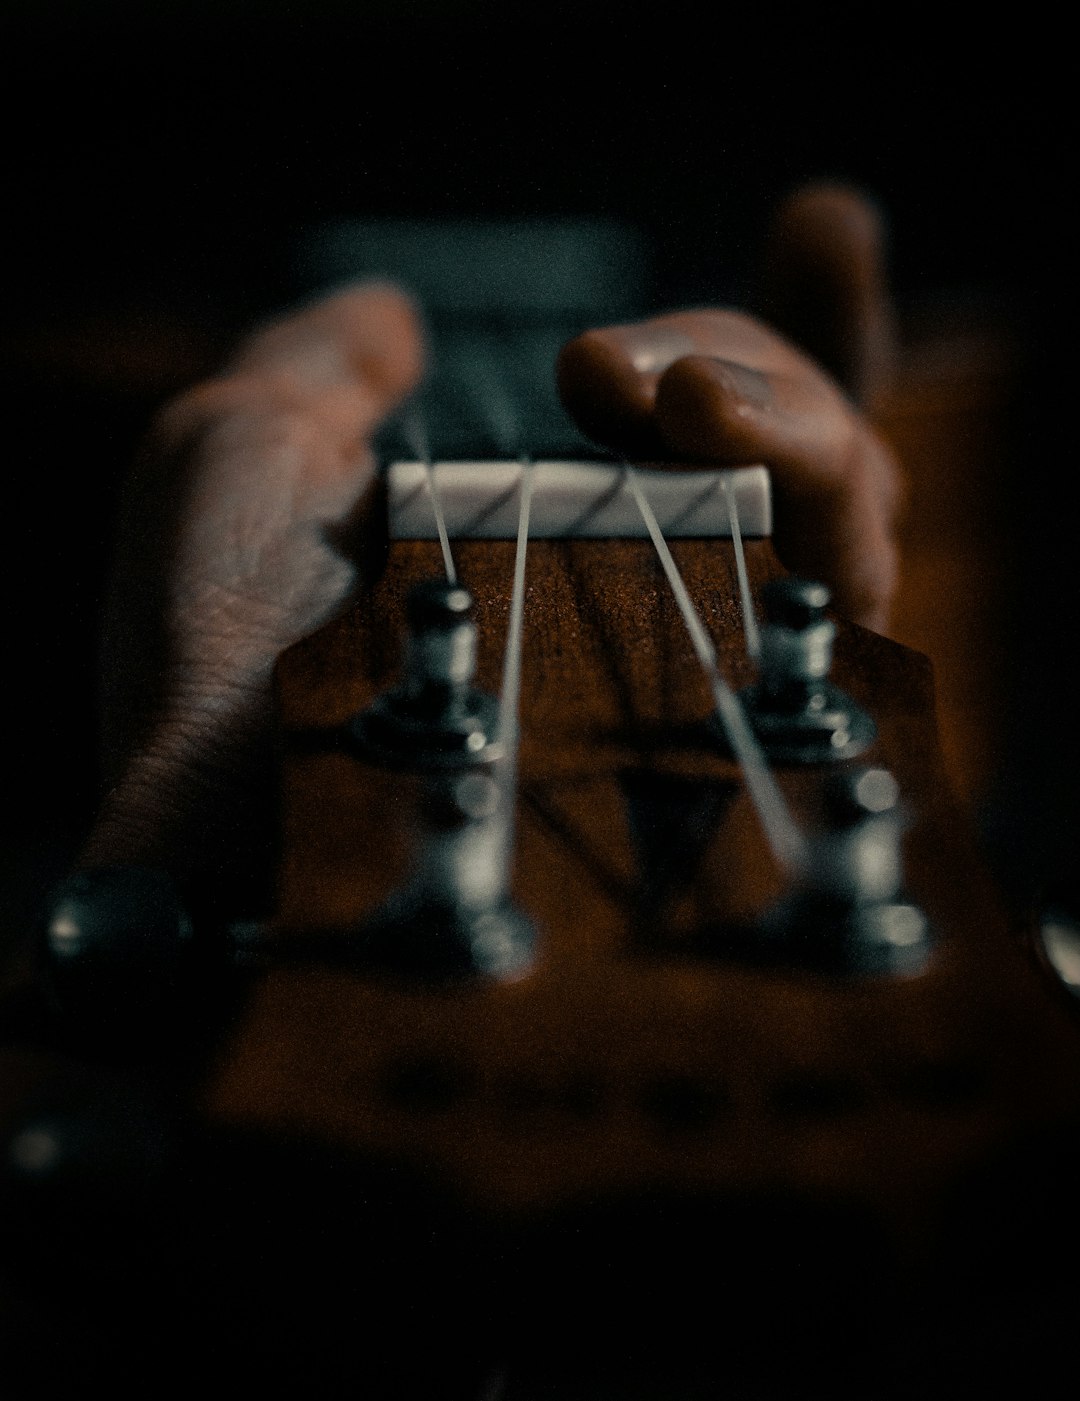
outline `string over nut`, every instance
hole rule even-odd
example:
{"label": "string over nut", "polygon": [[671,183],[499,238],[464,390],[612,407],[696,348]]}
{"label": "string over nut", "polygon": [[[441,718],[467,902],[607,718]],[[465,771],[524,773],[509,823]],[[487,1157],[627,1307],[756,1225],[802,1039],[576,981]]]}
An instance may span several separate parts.
{"label": "string over nut", "polygon": [[791,578],[771,582],[764,591],[766,622],[761,634],[760,680],[741,692],[749,720],[770,761],[802,765],[849,759],[863,752],[877,737],[873,721],[847,694],[828,680],[837,628],[826,612],[831,597],[828,588],[820,582]]}
{"label": "string over nut", "polygon": [[350,722],[351,733],[370,759],[393,766],[421,770],[436,770],[492,762],[502,752],[497,740],[497,703],[493,697],[474,688],[477,650],[477,629],[472,617],[472,596],[466,588],[443,580],[430,580],[413,587],[406,604],[408,627],[401,682],[382,696]]}

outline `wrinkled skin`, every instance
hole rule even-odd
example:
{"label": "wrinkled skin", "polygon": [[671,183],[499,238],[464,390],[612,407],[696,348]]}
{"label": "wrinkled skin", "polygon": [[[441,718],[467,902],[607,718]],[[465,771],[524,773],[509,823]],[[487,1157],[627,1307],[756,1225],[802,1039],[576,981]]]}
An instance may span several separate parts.
{"label": "wrinkled skin", "polygon": [[[359,564],[354,516],[374,472],[371,435],[421,378],[425,358],[421,328],[408,299],[389,286],[370,284],[338,293],[251,334],[219,375],[182,395],[159,415],[133,474],[120,527],[119,553],[104,646],[104,758],[108,789],[81,860],[84,866],[131,863],[163,866],[182,883],[221,897],[268,860],[266,775],[272,766],[271,676],[277,655],[339,611],[355,589]],[[764,462],[773,470],[777,549],[788,568],[828,581],[841,611],[870,626],[884,627],[897,574],[892,529],[899,477],[887,451],[836,380],[780,334],[742,312],[706,308],[588,332],[564,347],[556,372],[566,406],[594,439],[641,458],[677,457],[724,463]],[[789,306],[796,321],[815,298],[838,310],[832,325],[811,322],[820,334],[816,352],[864,396],[887,374],[889,335],[878,222],[867,203],[843,190],[820,188],[796,196],[778,215],[771,238],[778,323]]]}
{"label": "wrinkled skin", "polygon": [[120,523],[118,559],[106,621],[103,651],[103,758],[107,791],[80,861],[83,866],[135,864],[165,867],[184,885],[195,884],[212,899],[259,880],[259,868],[270,860],[267,786],[273,766],[271,696],[273,666],[280,652],[324,623],[347,601],[359,577],[352,518],[376,469],[370,445],[376,427],[416,385],[423,367],[422,333],[414,309],[397,290],[374,283],[337,294],[249,335],[220,375],[187,391],[159,414],[132,474]]}

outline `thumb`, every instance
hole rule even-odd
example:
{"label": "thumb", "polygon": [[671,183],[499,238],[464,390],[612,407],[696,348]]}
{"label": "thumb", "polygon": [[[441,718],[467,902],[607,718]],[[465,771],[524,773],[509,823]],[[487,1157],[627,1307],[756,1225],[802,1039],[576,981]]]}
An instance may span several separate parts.
{"label": "thumb", "polygon": [[887,274],[887,230],[884,215],[871,199],[850,187],[832,183],[812,183],[797,190],[776,210],[766,240],[763,275],[764,316],[823,366],[857,404],[866,407],[890,386],[895,356],[895,325]]}
{"label": "thumb", "polygon": [[424,360],[424,337],[418,314],[410,299],[397,287],[376,281],[342,288],[258,328],[243,341],[226,368],[226,375],[282,387],[300,399],[326,401],[342,396],[361,402],[372,425],[388,414],[413,389],[421,376]]}

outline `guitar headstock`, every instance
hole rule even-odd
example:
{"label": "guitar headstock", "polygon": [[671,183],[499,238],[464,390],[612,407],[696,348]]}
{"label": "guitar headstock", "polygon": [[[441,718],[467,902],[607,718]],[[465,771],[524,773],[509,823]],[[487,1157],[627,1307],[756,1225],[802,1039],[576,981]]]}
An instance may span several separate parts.
{"label": "guitar headstock", "polygon": [[[73,1036],[60,1049],[64,1099],[34,1098],[5,1147],[17,1188],[0,1230],[29,1283],[26,1395],[43,1395],[39,1358],[63,1336],[68,1396],[88,1391],[87,1358],[112,1394],[146,1394],[144,1355],[200,1385],[226,1364],[253,1395],[298,1394],[327,1379],[368,1396],[503,1400],[497,1370],[511,1358],[506,1401],[713,1398],[722,1377],[737,1395],[929,1395],[962,1374],[995,1380],[995,1334],[1025,1363],[1030,1353],[1014,1301],[1080,1244],[1066,1229],[1080,1156],[1080,1031],[1063,998],[1014,939],[942,769],[927,660],[836,615],[814,582],[789,580],[770,549],[766,474],[518,462],[517,443],[564,442],[550,361],[577,324],[601,324],[633,309],[564,307],[575,323],[523,339],[466,334],[465,374],[438,355],[433,400],[458,438],[511,460],[447,465],[414,460],[391,472],[362,594],[351,611],[281,658],[278,674],[283,827],[277,910],[270,927],[235,931],[246,993],[237,1019],[211,1048],[184,1040],[207,1006],[171,1006],[181,954],[214,980],[228,942],[193,926],[169,881],[116,872],[101,955],[132,970],[93,1020],[157,1029],[158,1065],[103,1066]],[[632,487],[648,500],[701,631],[696,639]],[[550,291],[552,269],[581,270],[578,250],[536,260],[536,286]],[[516,539],[528,479],[533,517],[520,587]],[[482,300],[490,291],[487,254],[459,285]],[[565,1390],[534,1384],[553,1357],[562,1358]],[[31,1057],[20,1071],[31,1088],[54,1072]],[[453,1382],[461,1356],[488,1381]],[[61,937],[94,935],[81,910]],[[420,241],[417,268],[436,267],[430,239]],[[615,290],[631,284],[623,265],[605,279]],[[525,402],[502,411],[508,381]]]}
{"label": "guitar headstock", "polygon": [[[964,1361],[998,1331],[983,1285],[1025,1281],[1061,1256],[1047,1225],[1071,1195],[1080,1113],[1080,1028],[1012,934],[941,768],[927,660],[832,613],[818,586],[788,579],[771,551],[762,477],[604,467],[575,508],[560,465],[554,511],[538,468],[509,463],[478,513],[474,466],[456,500],[451,469],[436,469],[448,539],[403,537],[403,513],[433,502],[428,471],[388,482],[383,559],[351,611],[281,657],[282,857],[274,922],[236,937],[249,972],[241,1013],[215,1048],[100,1084],[80,1070],[72,1102],[22,1121],[8,1148],[39,1257],[81,1285],[65,1316],[84,1327],[69,1349],[74,1371],[135,1320],[146,1338],[200,1331],[183,1363],[196,1375],[223,1352],[249,1384],[276,1395],[299,1378],[360,1379],[374,1397],[498,1396],[476,1372],[510,1358],[509,1399],[582,1395],[699,1400],[724,1376],[790,1396],[793,1380],[865,1397],[859,1358],[890,1359],[898,1332],[924,1350],[908,1362],[921,1387],[944,1351]],[[168,890],[119,884],[126,914],[109,943],[130,955],[152,924],[167,952],[187,926]],[[631,535],[634,483],[653,507],[685,600],[644,524]],[[529,470],[535,531],[524,559],[513,537]],[[572,1379],[566,1391],[514,1387],[547,1366]],[[566,523],[607,510],[611,534],[565,534]],[[934,1316],[949,1317],[948,1347],[934,1334]],[[130,988],[158,1010],[136,968]]]}
{"label": "guitar headstock", "polygon": [[[528,543],[511,790],[506,791],[498,705],[513,637],[516,543],[510,538],[451,538],[458,598],[446,627],[469,626],[462,686],[495,699],[473,759],[442,765],[389,742],[377,723],[454,650],[420,635],[446,561],[437,539],[392,539],[385,570],[348,614],[282,658],[279,680],[285,753],[284,860],[268,971],[210,1089],[211,1113],[229,1123],[285,1130],[421,1174],[481,1215],[510,1220],[640,1193],[809,1196],[864,1208],[903,1250],[924,1248],[944,1194],[982,1154],[1076,1112],[1076,1036],[1013,941],[944,776],[935,733],[930,668],[921,656],[831,614],[821,591],[786,580],[766,538],[671,536],[670,554],[715,654],[711,676],[648,532],[602,539],[540,532]],[[718,717],[717,679],[754,732],[749,779],[742,743]],[[671,480],[637,473],[659,502]],[[762,630],[757,647],[747,645],[747,611]],[[550,520],[536,483],[532,511]]]}

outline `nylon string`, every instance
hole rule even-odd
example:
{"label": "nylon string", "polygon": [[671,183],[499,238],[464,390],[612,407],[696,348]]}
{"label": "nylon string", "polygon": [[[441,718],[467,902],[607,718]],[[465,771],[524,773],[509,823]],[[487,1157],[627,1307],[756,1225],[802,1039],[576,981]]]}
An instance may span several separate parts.
{"label": "nylon string", "polygon": [[519,513],[509,624],[500,693],[499,716],[499,735],[511,767],[511,782],[516,767],[523,625],[525,568],[534,479],[534,464],[527,458],[521,458],[522,474],[520,484]]}
{"label": "nylon string", "polygon": [[627,485],[634,498],[661,562],[699,661],[709,681],[717,713],[733,753],[741,768],[768,842],[778,862],[791,874],[803,869],[807,862],[806,842],[795,823],[737,696],[720,673],[715,647],[691,599],[652,509],[632,468],[625,467]]}
{"label": "nylon string", "polygon": [[749,584],[736,496],[731,486],[729,477],[725,474],[721,476],[721,487],[726,504],[734,549],[742,612],[746,651],[751,660],[757,663],[760,657],[760,637]]}
{"label": "nylon string", "polygon": [[402,420],[403,433],[417,459],[424,463],[429,494],[431,500],[448,583],[454,587],[457,583],[457,574],[451,550],[440,493],[437,487],[435,466],[433,462],[428,437],[418,412],[414,407]]}

